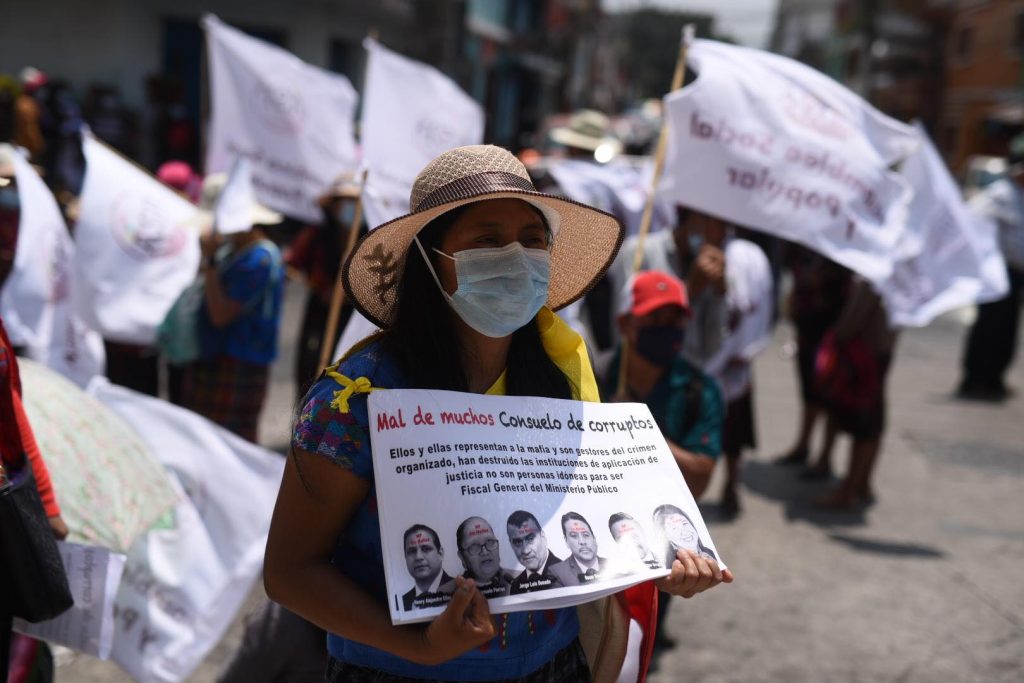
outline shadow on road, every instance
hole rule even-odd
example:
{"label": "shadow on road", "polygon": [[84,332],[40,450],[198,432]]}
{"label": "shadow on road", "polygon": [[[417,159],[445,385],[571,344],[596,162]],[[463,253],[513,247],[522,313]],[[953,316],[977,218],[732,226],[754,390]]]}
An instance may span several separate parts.
{"label": "shadow on road", "polygon": [[820,527],[851,526],[866,525],[866,511],[863,507],[846,511],[818,509],[812,503],[814,498],[825,493],[837,484],[835,479],[808,482],[799,479],[800,468],[780,466],[765,461],[749,460],[744,463],[743,482],[748,491],[784,504],[784,513],[788,521],[803,520]]}
{"label": "shadow on road", "polygon": [[[867,506],[863,506],[848,510],[825,510],[815,507],[812,502],[814,497],[823,493],[836,484],[836,480],[809,482],[799,480],[799,468],[785,467],[762,461],[750,460],[745,463],[743,477],[745,488],[752,493],[783,503],[785,516],[788,521],[802,520],[824,529],[843,527],[865,526]],[[856,551],[899,557],[941,558],[947,555],[944,551],[924,545],[857,537],[834,531],[827,535],[830,540],[843,544]],[[721,516],[715,507],[708,506],[705,518],[719,521]]]}
{"label": "shadow on road", "polygon": [[857,551],[896,557],[912,557],[917,558],[940,559],[945,557],[948,553],[932,547],[911,543],[906,543],[855,537],[837,533],[831,533],[828,537],[832,540],[848,546],[852,549]]}

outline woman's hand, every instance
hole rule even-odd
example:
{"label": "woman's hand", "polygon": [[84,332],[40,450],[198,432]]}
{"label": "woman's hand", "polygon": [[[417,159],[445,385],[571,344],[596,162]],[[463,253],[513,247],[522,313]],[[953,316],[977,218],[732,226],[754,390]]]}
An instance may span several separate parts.
{"label": "woman's hand", "polygon": [[489,641],[494,637],[496,632],[487,601],[472,580],[457,576],[456,581],[457,588],[444,612],[437,616],[424,631],[420,655],[416,657],[416,662],[427,665],[436,665],[453,659],[464,653]]}
{"label": "woman's hand", "polygon": [[721,570],[716,561],[691,551],[681,549],[676,552],[676,558],[672,566],[670,575],[659,579],[655,582],[659,589],[668,593],[686,598],[692,597],[721,583],[731,583],[734,579],[733,575],[729,569]]}
{"label": "woman's hand", "polygon": [[56,540],[63,540],[69,535],[69,529],[60,515],[56,515],[48,518],[49,524]]}

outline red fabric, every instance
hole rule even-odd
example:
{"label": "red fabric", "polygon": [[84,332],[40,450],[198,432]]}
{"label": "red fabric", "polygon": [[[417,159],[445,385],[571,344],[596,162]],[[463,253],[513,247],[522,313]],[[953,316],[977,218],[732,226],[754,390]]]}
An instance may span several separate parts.
{"label": "red fabric", "polygon": [[636,620],[641,627],[643,634],[640,650],[640,662],[638,683],[643,683],[646,679],[652,657],[657,624],[658,604],[658,590],[653,581],[647,581],[627,589],[617,594],[619,600],[624,602],[631,619]]}
{"label": "red fabric", "polygon": [[847,410],[867,410],[876,406],[881,399],[881,374],[876,356],[864,340],[858,337],[845,341],[840,341],[834,331],[829,331],[822,340],[816,359],[816,375],[817,391],[832,405]]}
{"label": "red fabric", "polygon": [[47,468],[39,450],[22,404],[20,375],[18,370],[17,359],[13,352],[12,345],[0,320],[0,426],[0,456],[5,466],[18,470],[24,464],[23,453],[27,455],[46,514],[50,517],[59,515],[60,511]]}
{"label": "red fabric", "polygon": [[39,449],[19,395],[16,393],[12,395],[17,428],[21,435],[24,450],[32,467],[36,485],[47,516],[52,517],[60,515],[60,510],[53,488],[47,466]]}

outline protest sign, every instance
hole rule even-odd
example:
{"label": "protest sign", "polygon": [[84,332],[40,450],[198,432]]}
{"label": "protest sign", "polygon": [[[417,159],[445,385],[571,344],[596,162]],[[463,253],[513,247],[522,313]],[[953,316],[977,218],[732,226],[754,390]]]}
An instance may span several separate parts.
{"label": "protest sign", "polygon": [[71,304],[74,253],[75,247],[55,198],[28,162],[11,147],[4,145],[6,153],[14,168],[19,202],[18,238],[13,266],[0,293],[0,313],[13,344],[26,348],[26,356],[45,364],[83,386],[94,376],[103,372],[104,352],[101,337],[84,323]]}
{"label": "protest sign", "polygon": [[167,515],[131,547],[116,601],[113,659],[138,681],[145,683],[176,683],[188,677],[227,630],[260,573],[271,514],[285,463],[282,457],[241,438],[190,411],[99,379],[91,384],[88,391],[138,429],[139,436],[170,473],[181,500]]}
{"label": "protest sign", "polygon": [[495,396],[424,390],[374,391],[368,400],[372,450],[390,612],[394,623],[424,622],[445,609],[459,573],[475,579],[494,613],[562,607],[587,602],[646,580],[666,575],[677,548],[688,548],[718,559],[718,553],[677,466],[647,407],[641,404],[603,404],[551,399]]}
{"label": "protest sign", "polygon": [[64,566],[74,604],[72,608],[54,619],[32,624],[15,618],[13,628],[17,632],[60,645],[104,659],[109,657],[113,641],[114,625],[114,599],[120,583],[126,557],[105,548],[58,541],[58,547]]}
{"label": "protest sign", "polygon": [[408,200],[415,177],[426,165],[441,153],[455,147],[481,143],[484,132],[484,113],[479,104],[459,88],[457,84],[433,67],[407,58],[386,48],[376,41],[368,39],[363,42],[368,54],[367,73],[360,128],[364,165],[369,169],[368,182],[375,195],[367,205],[368,224],[375,228],[389,212],[377,210],[377,206],[398,208],[395,217],[408,211]]}
{"label": "protest sign", "polygon": [[920,149],[903,163],[900,172],[915,192],[909,207],[906,231],[899,245],[892,275],[879,289],[884,299],[891,323],[900,326],[925,326],[940,314],[957,308],[1000,298],[1008,289],[1006,269],[998,244],[996,222],[970,208],[963,200],[958,186],[921,124],[915,125],[921,141]]}
{"label": "protest sign", "polygon": [[87,167],[80,202],[80,213],[75,230],[75,287],[71,295],[83,320],[107,339],[120,342],[146,345],[154,343],[157,327],[181,292],[194,280],[200,260],[198,232],[189,223],[197,213],[196,207],[86,132],[83,136],[83,150]]}
{"label": "protest sign", "polygon": [[352,127],[358,95],[346,78],[306,63],[290,52],[250,36],[220,21],[216,16],[207,13],[202,20],[209,57],[211,112],[206,161],[206,173],[229,172],[236,158],[245,157],[252,163],[252,180],[258,199],[269,207],[299,219],[315,222],[323,220],[316,200],[341,174],[354,171],[358,160]]}
{"label": "protest sign", "polygon": [[791,60],[755,50],[698,39],[690,49],[688,63],[698,74],[694,83],[666,96],[665,103],[670,138],[665,173],[659,190],[667,199],[736,223],[804,244],[878,283],[891,276],[894,250],[901,237],[910,191],[905,181],[887,167],[911,153],[919,142],[912,128],[885,116],[831,79]]}

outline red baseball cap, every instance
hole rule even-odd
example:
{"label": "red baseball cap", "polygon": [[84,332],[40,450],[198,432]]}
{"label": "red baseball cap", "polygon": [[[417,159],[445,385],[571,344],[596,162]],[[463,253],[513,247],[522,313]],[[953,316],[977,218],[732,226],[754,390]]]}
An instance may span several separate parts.
{"label": "red baseball cap", "polygon": [[690,310],[687,293],[684,283],[673,275],[659,271],[646,271],[638,274],[634,277],[631,286],[631,304],[627,312],[636,316],[642,316],[664,306],[671,305],[680,307],[688,314]]}

